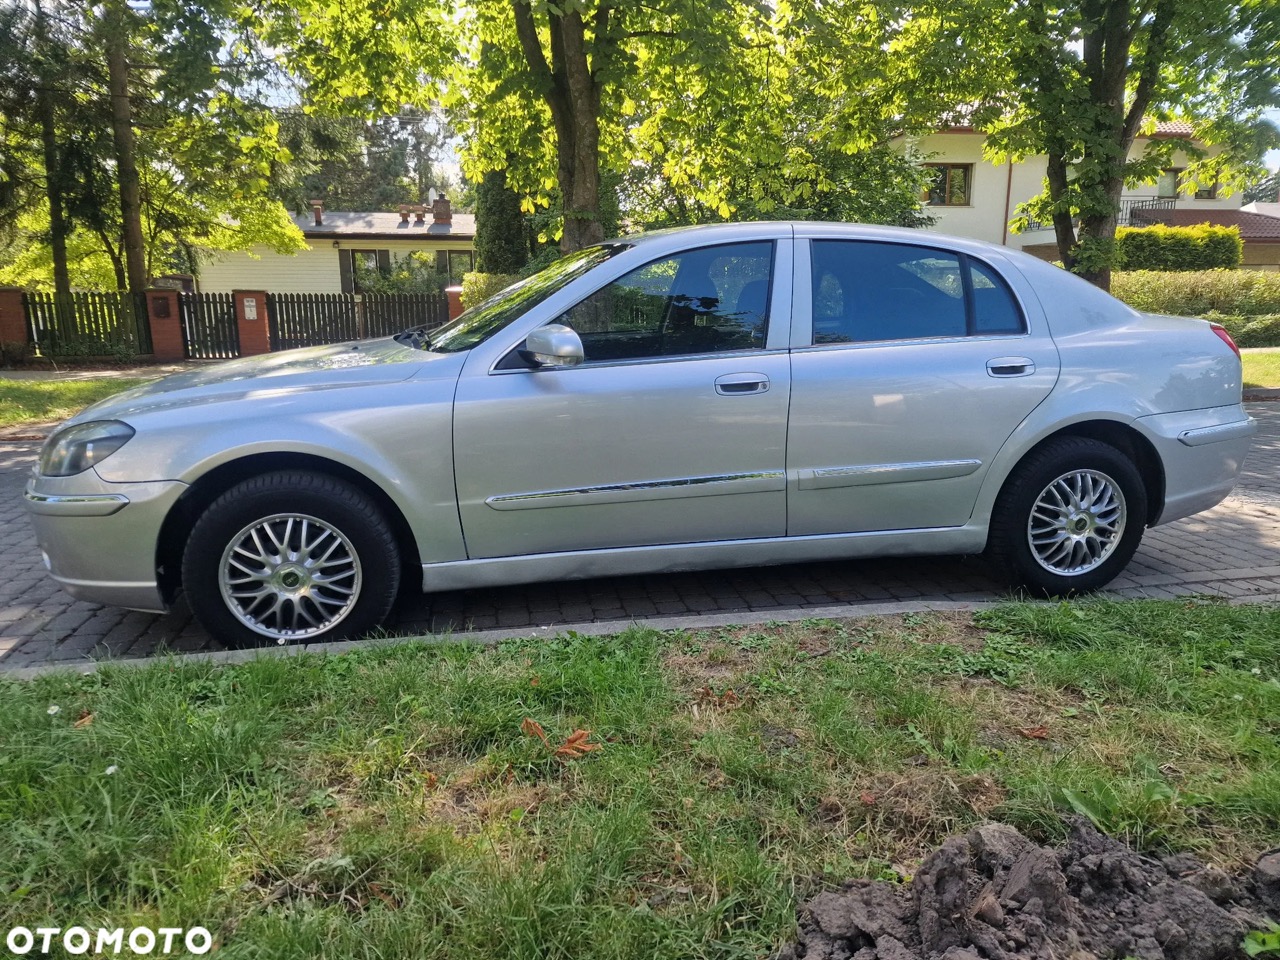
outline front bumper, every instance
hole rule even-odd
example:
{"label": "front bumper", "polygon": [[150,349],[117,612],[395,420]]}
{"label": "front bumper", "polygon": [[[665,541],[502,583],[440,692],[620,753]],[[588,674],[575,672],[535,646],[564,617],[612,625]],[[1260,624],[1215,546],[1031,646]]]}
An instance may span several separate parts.
{"label": "front bumper", "polygon": [[1142,417],[1137,422],[1154,445],[1164,465],[1166,485],[1164,507],[1154,525],[1161,525],[1213,507],[1229,496],[1237,483],[1253,436],[1256,432],[1256,422],[1238,405]]}
{"label": "front bumper", "polygon": [[162,613],[166,606],[157,582],[156,560],[158,537],[163,521],[187,485],[176,480],[141,483],[112,483],[102,480],[93,469],[76,476],[64,478],[33,477],[26,486],[25,499],[46,564],[52,576],[68,593],[80,600]]}

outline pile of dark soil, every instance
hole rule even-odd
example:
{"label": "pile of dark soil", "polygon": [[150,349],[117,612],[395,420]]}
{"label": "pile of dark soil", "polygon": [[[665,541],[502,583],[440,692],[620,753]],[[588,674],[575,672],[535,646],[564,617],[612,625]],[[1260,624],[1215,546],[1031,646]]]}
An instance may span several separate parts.
{"label": "pile of dark soil", "polygon": [[1209,960],[1241,956],[1244,935],[1280,917],[1280,850],[1262,856],[1251,876],[1233,877],[1184,854],[1157,860],[1137,853],[1078,820],[1066,845],[1057,851],[1038,846],[1009,825],[987,824],[946,842],[926,860],[908,886],[859,880],[838,891],[821,893],[801,909],[798,942],[781,951],[778,960],[997,960],[1014,957],[1047,960],[1136,957],[1145,960]]}

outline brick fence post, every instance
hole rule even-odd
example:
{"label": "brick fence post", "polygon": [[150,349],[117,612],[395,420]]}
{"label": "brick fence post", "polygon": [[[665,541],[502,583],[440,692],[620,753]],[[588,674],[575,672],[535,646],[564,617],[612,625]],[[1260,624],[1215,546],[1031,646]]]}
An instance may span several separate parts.
{"label": "brick fence post", "polygon": [[448,299],[448,313],[449,321],[457,318],[463,311],[463,307],[461,299],[462,286],[449,286],[444,289]]}
{"label": "brick fence post", "polygon": [[0,287],[0,344],[27,344],[29,339],[26,313],[23,301],[23,290],[15,287]]}
{"label": "brick fence post", "polygon": [[178,291],[172,289],[154,288],[146,291],[147,318],[151,334],[153,356],[156,360],[170,362],[186,360],[185,336],[182,326]]}
{"label": "brick fence post", "polygon": [[240,356],[250,356],[271,352],[270,335],[267,311],[267,293],[259,291],[246,291],[238,290],[232,292],[236,320],[239,332]]}

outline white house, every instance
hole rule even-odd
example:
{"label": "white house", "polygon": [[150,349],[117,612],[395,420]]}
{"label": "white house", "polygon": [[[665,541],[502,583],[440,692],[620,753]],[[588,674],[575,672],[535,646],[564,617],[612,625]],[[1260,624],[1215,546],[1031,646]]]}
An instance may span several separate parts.
{"label": "white house", "polygon": [[[921,138],[915,145],[934,172],[933,182],[924,199],[928,213],[936,217],[935,231],[1011,246],[1050,260],[1059,258],[1052,228],[1049,223],[1016,235],[1008,227],[1019,205],[1042,192],[1047,164],[1045,156],[1030,157],[1019,163],[992,164],[983,158],[984,134],[969,127],[952,127]],[[1168,210],[1205,212],[1240,209],[1240,194],[1220,198],[1214,185],[1206,185],[1191,195],[1181,189],[1187,158],[1179,151],[1170,167],[1154,182],[1123,192],[1119,222],[1123,225],[1139,225],[1150,220],[1148,214]],[[1130,153],[1135,158],[1143,153],[1149,139],[1191,136],[1191,125],[1184,122],[1161,122],[1150,135],[1137,138]]]}
{"label": "white house", "polygon": [[285,256],[263,246],[250,252],[218,254],[201,266],[196,282],[199,291],[212,293],[236,290],[258,290],[275,293],[351,293],[358,292],[355,265],[384,269],[411,253],[424,253],[435,258],[436,270],[449,275],[451,282],[460,283],[462,274],[473,269],[475,224],[473,215],[453,213],[448,198],[439,197],[430,205],[402,205],[398,212],[326,212],[320,202],[312,202],[312,214],[293,217],[306,239],[307,249]]}

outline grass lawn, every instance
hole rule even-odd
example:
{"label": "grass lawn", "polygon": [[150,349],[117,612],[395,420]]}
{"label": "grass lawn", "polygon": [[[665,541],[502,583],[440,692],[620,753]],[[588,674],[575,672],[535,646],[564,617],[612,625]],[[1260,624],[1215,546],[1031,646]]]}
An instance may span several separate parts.
{"label": "grass lawn", "polygon": [[1059,812],[1076,809],[1145,850],[1186,849],[1233,869],[1277,842],[1280,795],[1280,610],[1205,602],[1107,602],[1009,606],[979,615],[926,615],[663,634],[639,627],[618,637],[509,642],[493,650],[460,644],[371,647],[347,655],[265,658],[234,668],[176,662],[0,685],[0,926],[208,926],[226,957],[759,958],[793,935],[797,902],[850,876],[902,877],[940,839],[985,818],[1003,819],[1046,840],[1063,835]]}
{"label": "grass lawn", "polygon": [[141,379],[113,378],[59,381],[12,380],[0,378],[0,427],[66,419],[90,404],[147,381]]}
{"label": "grass lawn", "polygon": [[1280,350],[1271,352],[1254,352],[1242,354],[1244,373],[1244,383],[1246,387],[1265,388],[1280,388]]}

